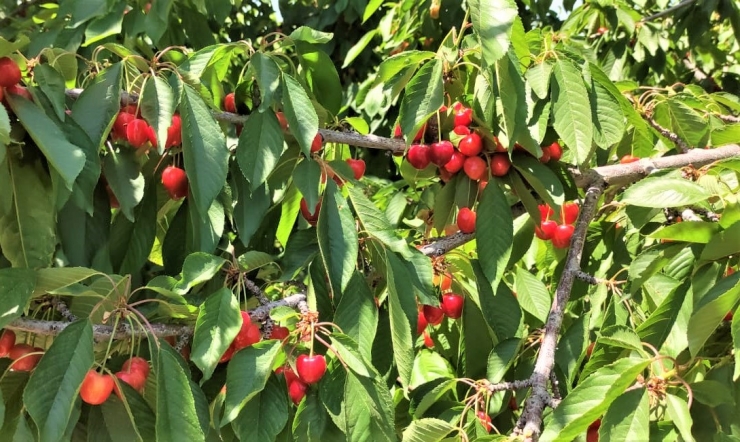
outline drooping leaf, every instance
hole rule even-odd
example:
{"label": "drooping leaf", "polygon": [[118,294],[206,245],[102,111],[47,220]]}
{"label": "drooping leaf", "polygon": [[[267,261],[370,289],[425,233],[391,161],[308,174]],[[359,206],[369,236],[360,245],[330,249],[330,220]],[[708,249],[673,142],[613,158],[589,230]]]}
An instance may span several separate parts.
{"label": "drooping leaf", "polygon": [[580,72],[568,59],[562,59],[555,62],[551,82],[551,94],[553,105],[553,126],[560,137],[573,154],[573,159],[577,165],[584,164],[589,157],[592,151],[593,127],[590,101]]}
{"label": "drooping leaf", "polygon": [[442,80],[443,62],[439,59],[433,59],[424,64],[407,84],[405,90],[405,94],[401,102],[399,113],[400,126],[408,144],[412,141],[415,135],[430,116],[439,110],[443,103],[443,94],[444,90]]}
{"label": "drooping leaf", "polygon": [[505,147],[510,151],[514,150],[515,144],[518,143],[535,156],[541,155],[539,146],[532,136],[527,125],[528,120],[525,85],[516,55],[512,49],[495,63],[495,70],[498,90],[500,95],[502,118],[500,123],[508,138],[508,143]]}
{"label": "drooping leaf", "polygon": [[410,425],[404,430],[402,438],[403,442],[438,442],[444,440],[449,433],[456,429],[451,424],[443,420],[434,418],[424,418],[412,421]]}
{"label": "drooping leaf", "polygon": [[166,80],[157,76],[151,76],[146,81],[143,87],[140,108],[142,116],[155,131],[157,142],[157,149],[160,154],[164,152],[168,129],[171,124],[176,105],[176,97],[174,92]]}
{"label": "drooping leaf", "polygon": [[186,373],[175,352],[168,345],[164,345],[158,355],[156,369],[156,441],[206,441],[198,419],[194,397],[190,387],[189,373]]}
{"label": "drooping leaf", "polygon": [[250,189],[254,190],[262,185],[278,163],[285,148],[284,139],[281,127],[276,117],[271,111],[261,113],[257,112],[251,114],[244,125],[236,152],[236,158],[242,173],[249,182]]}
{"label": "drooping leaf", "polygon": [[244,407],[232,424],[240,440],[244,441],[253,440],[274,440],[287,423],[289,415],[288,401],[285,392],[285,388],[276,376],[270,376],[263,390],[246,403]]}
{"label": "drooping leaf", "polygon": [[298,41],[296,44],[298,59],[302,68],[305,70],[307,79],[316,100],[327,110],[334,115],[338,114],[342,104],[342,86],[334,63],[328,54],[324,51],[320,45]]}
{"label": "drooping leaf", "polygon": [[344,198],[333,180],[328,180],[326,189],[317,225],[320,252],[327,271],[331,288],[335,296],[343,292],[349,283],[356,266],[356,262],[358,254],[358,240],[355,222],[349,207],[349,203]]}
{"label": "drooping leaf", "polygon": [[517,267],[515,281],[515,290],[517,294],[517,298],[523,310],[531,314],[544,324],[547,320],[550,308],[551,298],[544,283],[531,273],[521,268]]}
{"label": "drooping leaf", "polygon": [[519,16],[515,2],[511,0],[474,0],[469,3],[472,24],[480,41],[483,62],[491,65],[504,56],[509,48],[511,35],[515,19]]}
{"label": "drooping leaf", "polygon": [[87,85],[77,100],[73,103],[71,116],[88,135],[96,146],[102,146],[109,130],[120,108],[120,94],[123,68],[121,63],[116,63],[97,75],[92,83]]}
{"label": "drooping leaf", "polygon": [[202,370],[205,380],[210,378],[221,357],[238,333],[242,324],[242,318],[236,298],[228,288],[222,288],[208,297],[204,303],[200,306],[194,332],[191,354],[191,361]]}
{"label": "drooping leaf", "polygon": [[261,101],[259,111],[264,112],[272,106],[280,86],[280,81],[281,71],[279,66],[274,59],[270,56],[261,52],[257,52],[250,58],[250,63],[256,74],[255,79],[260,89],[261,97]]}
{"label": "drooping leaf", "polygon": [[410,249],[405,241],[399,237],[395,230],[390,224],[385,216],[365,195],[360,187],[354,186],[349,186],[349,196],[356,214],[365,231],[372,237],[382,242],[386,247],[402,256],[406,257],[410,255]]}
{"label": "drooping leaf", "polygon": [[145,179],[141,172],[139,165],[137,161],[135,152],[129,149],[120,149],[122,150],[108,152],[104,159],[103,166],[106,178],[111,190],[119,202],[122,214],[130,221],[135,222],[134,209],[142,200],[144,196]]}
{"label": "drooping leaf", "polygon": [[496,182],[492,182],[484,190],[477,210],[476,223],[476,241],[480,265],[491,286],[496,290],[505,270],[511,251],[513,239],[513,221],[509,205],[503,192]]}
{"label": "drooping leaf", "polygon": [[284,114],[289,124],[290,130],[300,146],[302,151],[306,156],[310,156],[310,151],[311,145],[317,133],[319,121],[316,111],[311,101],[303,87],[295,78],[284,72],[281,78],[281,84]]}
{"label": "drooping leaf", "polygon": [[614,400],[604,415],[599,431],[599,440],[607,441],[648,440],[650,432],[649,423],[649,405],[648,392],[642,389],[638,389],[625,393]]}
{"label": "drooping leaf", "polygon": [[373,295],[361,274],[355,271],[337,306],[335,314],[334,321],[343,331],[357,343],[359,352],[370,361],[373,342],[378,324],[378,313]]}
{"label": "drooping leaf", "polygon": [[29,269],[15,268],[0,269],[0,292],[2,295],[0,298],[0,330],[8,324],[22,315],[33,293],[36,283],[36,275],[34,271]]}
{"label": "drooping leaf", "polygon": [[393,358],[396,363],[402,385],[406,385],[410,382],[414,359],[413,342],[413,333],[416,329],[417,313],[413,290],[410,280],[404,268],[393,254],[388,253],[386,270],[389,295],[390,327],[393,346]]}
{"label": "drooping leaf", "polygon": [[222,424],[234,421],[245,405],[249,401],[265,388],[268,378],[272,373],[272,367],[281,347],[280,342],[276,340],[270,340],[261,342],[236,352],[230,361],[227,370],[226,388],[227,388]]}
{"label": "drooping leaf", "polygon": [[347,425],[346,434],[349,440],[395,440],[395,433],[393,423],[393,402],[389,391],[385,386],[371,379],[357,376],[352,372],[348,372],[346,377],[344,393],[344,407],[345,421]]}

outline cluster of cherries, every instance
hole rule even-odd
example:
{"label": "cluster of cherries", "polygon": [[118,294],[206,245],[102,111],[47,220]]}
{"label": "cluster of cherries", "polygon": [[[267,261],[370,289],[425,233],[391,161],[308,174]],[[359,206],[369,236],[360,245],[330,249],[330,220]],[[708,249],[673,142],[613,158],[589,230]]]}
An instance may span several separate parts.
{"label": "cluster of cherries", "polygon": [[[486,139],[470,127],[473,122],[472,110],[458,102],[453,105],[454,127],[453,131],[457,140],[457,146],[450,140],[443,140],[430,144],[423,143],[426,130],[426,123],[414,137],[413,144],[409,147],[406,159],[414,168],[421,170],[427,168],[430,164],[435,164],[439,170],[440,178],[445,182],[449,181],[454,175],[462,170],[471,180],[480,182],[481,190],[487,183],[488,172],[490,163],[490,175],[498,177],[506,176],[511,166],[507,150],[500,142],[497,137],[493,137],[493,145],[484,152],[490,140]],[[540,159],[543,163],[560,160],[562,153],[562,147],[555,141],[551,145],[542,148],[543,154]],[[399,138],[403,135],[400,126],[396,125],[394,132],[394,137]],[[447,112],[447,107],[443,106],[438,112]]]}
{"label": "cluster of cherries", "polygon": [[297,357],[295,365],[297,369],[294,371],[289,364],[276,368],[275,373],[284,375],[289,395],[294,404],[297,405],[302,401],[306,394],[309,385],[319,382],[323,377],[327,369],[327,365],[325,357],[319,354],[302,354]]}
{"label": "cluster of cherries", "polygon": [[10,365],[10,370],[28,372],[34,369],[43,355],[43,348],[35,347],[25,343],[16,343],[16,336],[14,331],[5,329],[0,337],[0,358],[8,357],[13,361]]}
{"label": "cluster of cherries", "polygon": [[427,326],[436,326],[440,324],[445,317],[455,320],[461,318],[464,302],[464,296],[451,292],[452,276],[449,272],[441,275],[435,275],[435,283],[439,286],[442,293],[441,301],[439,307],[428,305],[422,305],[419,311],[417,321],[417,334],[423,335],[425,347],[434,348],[434,343],[430,335],[427,330]]}
{"label": "cluster of cherries", "polygon": [[[90,369],[87,373],[82,383],[80,390],[80,396],[83,401],[91,405],[99,405],[105,402],[113,392],[120,398],[121,393],[112,376],[108,374],[99,373],[96,369]],[[137,356],[130,358],[123,363],[121,370],[115,373],[115,377],[129,385],[141,394],[143,390],[150,372],[149,362],[143,358]]]}
{"label": "cluster of cherries", "polygon": [[223,363],[229,361],[233,356],[235,352],[242,349],[253,345],[261,341],[262,338],[261,331],[258,325],[251,322],[251,318],[248,312],[244,311],[241,311],[242,321],[243,319],[242,325],[236,336],[234,338],[227,349],[221,357],[218,363]]}
{"label": "cluster of cherries", "polygon": [[535,235],[542,240],[550,240],[555,248],[567,248],[569,244],[574,231],[573,223],[577,220],[579,212],[579,207],[577,203],[573,202],[566,202],[561,208],[561,224],[551,218],[555,213],[553,208],[546,204],[542,204],[538,206],[541,217],[541,222],[540,226],[535,226]]}

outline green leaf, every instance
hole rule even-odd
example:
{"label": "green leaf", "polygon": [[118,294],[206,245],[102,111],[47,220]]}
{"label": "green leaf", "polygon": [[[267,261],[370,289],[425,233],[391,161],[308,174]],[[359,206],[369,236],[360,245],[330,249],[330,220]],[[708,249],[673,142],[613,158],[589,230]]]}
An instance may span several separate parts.
{"label": "green leaf", "polygon": [[565,199],[565,194],[562,183],[556,174],[549,168],[536,159],[528,156],[517,158],[514,166],[542,199],[552,207],[560,207],[563,203]]}
{"label": "green leaf", "polygon": [[202,219],[206,217],[213,201],[223,188],[227,175],[229,153],[224,135],[208,108],[195,90],[186,85],[183,93],[181,109],[183,151],[185,169],[187,173],[191,192],[188,198],[192,198],[196,208]]}
{"label": "green leaf", "polygon": [[443,63],[441,59],[436,58],[424,64],[413,77],[406,86],[404,96],[401,102],[399,113],[400,126],[408,144],[410,144],[415,135],[430,116],[437,112],[444,102],[443,94],[444,90],[442,78],[443,72]]}
{"label": "green leaf", "polygon": [[156,218],[157,214],[156,199],[156,191],[153,180],[149,182],[145,189],[144,198],[134,211],[134,223],[122,216],[115,217],[111,226],[110,242],[111,262],[116,272],[123,275],[138,272],[146,262],[152,248],[156,235]]}
{"label": "green leaf", "polygon": [[156,374],[156,441],[205,441],[205,437],[201,428],[196,411],[195,400],[190,387],[189,374],[184,371],[183,367],[178,360],[177,354],[167,345],[163,345],[157,357]]}
{"label": "green leaf", "polygon": [[237,257],[237,263],[241,271],[251,271],[276,263],[272,256],[266,253],[254,250],[251,250]]}
{"label": "green leaf", "polygon": [[434,418],[424,418],[412,421],[410,425],[403,431],[402,442],[438,442],[444,440],[449,433],[456,430],[449,422]]}
{"label": "green leaf", "polygon": [[120,109],[120,94],[123,68],[121,63],[116,63],[97,75],[92,83],[87,85],[77,100],[73,103],[71,116],[87,134],[96,146],[101,147],[106,139],[110,128]]}
{"label": "green leaf", "polygon": [[488,357],[487,368],[487,379],[493,383],[497,383],[504,379],[505,374],[514,363],[521,346],[522,341],[517,338],[509,338],[498,343],[493,349]]}
{"label": "green leaf", "polygon": [[680,312],[690,286],[690,280],[686,280],[682,285],[673,290],[673,292],[666,297],[658,308],[642,323],[635,329],[639,336],[641,340],[652,345],[659,350],[667,338]]}
{"label": "green leaf", "polygon": [[625,131],[625,117],[622,111],[617,97],[611,92],[614,87],[612,82],[601,70],[598,66],[591,63],[589,65],[589,72],[591,76],[591,82],[589,92],[589,100],[591,105],[592,119],[594,126],[593,138],[594,142],[603,149],[607,149],[621,140]]}
{"label": "green leaf", "polygon": [[357,343],[359,352],[368,360],[370,360],[373,341],[377,330],[378,320],[378,312],[373,295],[361,273],[355,271],[337,306],[334,317],[334,323]]}
{"label": "green leaf", "polygon": [[726,385],[719,381],[715,380],[704,380],[689,384],[694,395],[694,399],[699,402],[714,408],[724,405],[735,406],[735,400],[732,391],[728,389]]}
{"label": "green leaf", "polygon": [[497,61],[505,55],[510,45],[510,38],[515,20],[518,16],[517,4],[512,0],[471,0],[469,4],[471,19],[475,33],[478,37],[481,46],[483,62],[491,65]]}
{"label": "green leaf", "polygon": [[457,381],[453,379],[439,379],[438,383],[432,389],[425,393],[416,406],[415,410],[413,410],[415,419],[421,419],[429,409],[438,403],[449,393],[454,391],[456,387]]}
{"label": "green leaf", "polygon": [[69,423],[80,388],[86,374],[94,362],[92,324],[88,318],[70,324],[57,336],[53,343],[40,360],[32,374],[23,395],[23,400],[29,414],[37,425],[41,441],[61,441]]}
{"label": "green leaf", "polygon": [[195,365],[199,367],[203,373],[204,380],[209,379],[222,356],[238,333],[242,325],[242,318],[237,300],[229,288],[224,287],[209,296],[200,307],[195,327],[192,345],[191,359]]}
{"label": "green leaf", "polygon": [[334,115],[338,114],[342,105],[342,87],[339,76],[332,60],[328,54],[324,51],[320,45],[307,43],[299,41],[296,44],[297,53],[300,64],[305,73],[306,79],[317,101],[327,110]]}
{"label": "green leaf", "polygon": [[507,135],[509,152],[513,151],[516,143],[520,143],[525,149],[537,157],[541,155],[539,144],[533,138],[527,125],[528,119],[527,103],[525,85],[516,55],[511,49],[508,55],[498,60],[495,65],[496,80],[501,103],[501,110],[503,117],[499,122]]}
{"label": "green leaf", "polygon": [[599,431],[599,440],[607,442],[614,441],[636,441],[649,440],[650,429],[649,426],[650,409],[647,389],[637,389],[625,393],[618,397],[614,401],[609,407],[604,416]]}
{"label": "green leaf", "polygon": [[234,420],[245,405],[249,401],[265,388],[268,379],[271,374],[275,359],[281,350],[281,342],[276,340],[270,340],[261,342],[238,351],[228,363],[226,385],[227,390],[224,408],[224,414],[221,421],[222,425]]}
{"label": "green leaf", "polygon": [[29,100],[12,94],[7,94],[5,99],[23,126],[44,155],[52,167],[57,171],[64,182],[66,188],[71,190],[75,180],[82,170],[85,164],[85,154],[79,147],[70,143],[66,138],[61,128],[38,107]]}
{"label": "green leaf", "polygon": [[544,430],[541,436],[541,440],[571,440],[586,430],[589,425],[603,414],[616,399],[624,394],[625,389],[634,383],[638,374],[650,365],[651,361],[629,357],[623,358],[612,364],[601,368],[588,377],[566,396],[552,413],[550,419],[546,421]]}
{"label": "green leaf", "polygon": [[320,253],[327,271],[332,291],[336,297],[344,291],[355,270],[358,253],[358,238],[354,220],[348,204],[333,180],[328,180],[324,197],[317,225]]}
{"label": "green leaf", "polygon": [[54,204],[52,200],[52,192],[50,180],[39,163],[22,165],[10,155],[0,167],[7,168],[9,179],[7,183],[11,188],[2,190],[12,195],[12,206],[9,212],[0,217],[0,248],[3,254],[14,267],[37,268],[47,267],[51,264],[56,245]]}
{"label": "green leaf", "polygon": [[10,121],[7,109],[3,105],[0,109],[0,164],[2,164],[5,158],[6,152],[6,145],[10,144],[11,140],[10,136],[11,130]]}
{"label": "green leaf", "polygon": [[720,227],[717,223],[700,221],[693,222],[682,222],[673,224],[663,227],[647,236],[652,238],[667,239],[674,241],[682,241],[694,243],[700,243],[704,244],[708,243],[720,233]]}
{"label": "green leaf", "polygon": [[561,59],[555,62],[551,82],[551,94],[553,105],[553,126],[560,137],[573,154],[573,159],[578,166],[586,162],[592,151],[593,126],[591,112],[591,107],[581,73],[568,59]]}
{"label": "green leaf", "polygon": [[119,201],[121,212],[131,222],[135,222],[134,209],[142,200],[144,196],[145,186],[145,180],[140,170],[135,151],[128,149],[121,149],[117,151],[110,151],[105,155],[103,167],[105,172],[105,176],[113,193]]}
{"label": "green leaf", "polygon": [[273,112],[268,111],[262,113],[256,112],[252,113],[247,120],[240,136],[236,152],[236,159],[245,178],[249,181],[250,189],[256,189],[262,185],[278,163],[285,149],[284,138],[280,124]]}
{"label": "green leaf", "polygon": [[480,265],[491,286],[495,289],[498,285],[503,275],[511,252],[513,240],[513,221],[510,208],[506,198],[502,190],[496,182],[492,182],[484,190],[477,210],[476,225],[476,244]]}
{"label": "green leaf", "polygon": [[289,124],[290,130],[298,142],[304,154],[309,158],[311,145],[318,131],[319,120],[314,107],[311,101],[303,87],[296,79],[286,73],[283,73],[281,79],[283,107],[284,114]]}
{"label": "green leaf", "polygon": [[736,222],[728,228],[713,237],[707,244],[701,254],[701,259],[705,261],[713,261],[740,252],[740,222]]}
{"label": "green leaf", "polygon": [[492,286],[487,280],[479,261],[476,260],[471,262],[474,273],[477,291],[470,292],[473,300],[480,308],[484,318],[499,340],[503,340],[510,337],[516,336],[521,324],[523,315],[518,301],[505,283],[501,282],[494,293]]}
{"label": "green leaf", "polygon": [[689,409],[687,402],[683,399],[669,393],[665,398],[667,415],[671,419],[678,430],[683,440],[691,442],[695,440],[692,434],[691,429],[693,425],[693,421]]}
{"label": "green leaf", "polygon": [[677,207],[689,205],[706,200],[712,196],[704,187],[690,181],[678,178],[664,177],[653,177],[644,179],[628,187],[624,193],[622,199],[622,203],[643,207],[662,208]]}
{"label": "green leaf", "polygon": [[659,124],[677,135],[690,146],[695,147],[701,147],[708,130],[708,126],[705,120],[693,109],[682,102],[678,98],[675,97],[659,102],[655,107],[653,116]]}
{"label": "green leaf", "polygon": [[272,197],[266,182],[250,191],[250,184],[246,181],[241,173],[232,168],[232,178],[235,184],[232,188],[233,196],[236,200],[233,211],[234,224],[239,235],[239,239],[246,248],[253,236],[258,230],[272,203]]}
{"label": "green leaf", "polygon": [[0,297],[0,330],[14,320],[20,317],[25,310],[32,295],[36,284],[36,275],[34,271],[29,269],[15,268],[8,268],[4,269],[0,269]]}
{"label": "green leaf", "polygon": [[360,354],[357,343],[350,337],[342,333],[334,332],[331,336],[332,345],[333,345],[340,357],[351,371],[359,376],[368,377],[372,377],[375,372],[366,361],[362,354]]}
{"label": "green leaf", "polygon": [[547,320],[550,308],[551,300],[551,296],[543,282],[530,272],[517,266],[515,281],[515,291],[517,294],[517,298],[523,310],[531,314],[544,324]]}
{"label": "green leaf", "polygon": [[363,35],[349,50],[348,50],[341,68],[345,69],[362,53],[378,32],[377,30],[373,30]]}
{"label": "green leaf", "polygon": [[732,311],[740,300],[740,273],[736,273],[719,281],[704,295],[691,316],[686,333],[688,337],[689,348],[692,356],[696,356],[717,327],[723,320],[728,311]]}
{"label": "green leaf", "polygon": [[309,390],[304,400],[300,404],[294,418],[292,428],[295,442],[319,442],[325,439],[325,430],[328,422],[326,409],[323,407],[315,391]]}
{"label": "green leaf", "polygon": [[140,108],[142,116],[155,131],[157,140],[157,149],[160,154],[164,151],[167,138],[167,131],[171,124],[176,105],[176,98],[174,92],[166,80],[157,76],[152,76],[147,79],[142,92]]}
{"label": "green leaf", "polygon": [[390,223],[383,212],[378,209],[365,195],[363,189],[358,186],[348,186],[349,190],[349,197],[355,212],[365,232],[374,238],[381,242],[391,250],[404,257],[408,257],[411,253],[409,246],[398,234],[396,229]]}
{"label": "green leaf", "polygon": [[408,273],[399,260],[394,254],[388,252],[386,267],[386,280],[389,294],[388,298],[389,304],[391,337],[393,345],[393,358],[396,363],[397,368],[402,385],[407,386],[410,381],[414,363],[413,334],[416,329],[416,322],[418,317],[413,289]]}
{"label": "green leaf", "polygon": [[24,49],[28,45],[30,41],[28,36],[23,34],[19,34],[14,37],[14,41],[9,41],[2,37],[0,37],[0,57],[4,57],[10,55],[14,52]]}
{"label": "green leaf", "polygon": [[242,410],[232,424],[236,433],[241,441],[270,441],[277,440],[277,436],[287,423],[289,415],[289,407],[287,398],[285,394],[285,387],[276,376],[270,376],[264,389],[245,404]]}
{"label": "green leaf", "polygon": [[543,100],[547,98],[550,83],[550,79],[553,67],[550,63],[544,61],[531,66],[525,73],[525,77],[528,83],[537,97]]}
{"label": "green leaf", "polygon": [[388,388],[384,385],[371,379],[359,377],[352,372],[347,372],[344,393],[344,414],[347,427],[345,432],[349,440],[366,440],[371,441],[392,440],[396,439],[394,427],[393,402]]}
{"label": "green leaf", "polygon": [[328,43],[333,37],[333,33],[322,32],[311,28],[307,26],[301,26],[296,29],[289,35],[290,39],[304,42],[308,43],[321,44]]}
{"label": "green leaf", "polygon": [[197,285],[208,282],[217,275],[223,266],[227,261],[223,258],[206,253],[198,252],[187,256],[183,264],[180,279],[171,289],[175,292],[182,295],[186,294],[189,290]]}
{"label": "green leaf", "polygon": [[48,110],[53,110],[53,114],[57,120],[62,121],[65,119],[65,83],[60,73],[49,64],[41,64],[34,67],[33,73],[34,79],[38,85],[39,94],[36,96],[40,98],[39,102]]}
{"label": "green leaf", "polygon": [[273,58],[267,54],[260,52],[256,52],[250,59],[250,64],[255,72],[255,79],[260,89],[261,101],[259,111],[263,113],[271,107],[275,100],[275,97],[279,90],[280,84],[281,71],[279,66]]}

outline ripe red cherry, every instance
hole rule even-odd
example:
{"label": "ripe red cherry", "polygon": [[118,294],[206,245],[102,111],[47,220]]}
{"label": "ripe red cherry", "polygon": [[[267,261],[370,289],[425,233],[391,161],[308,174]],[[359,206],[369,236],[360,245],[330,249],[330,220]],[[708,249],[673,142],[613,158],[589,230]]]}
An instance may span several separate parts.
{"label": "ripe red cherry", "polygon": [[171,120],[171,124],[167,131],[167,137],[166,142],[164,147],[168,148],[180,145],[182,143],[181,124],[181,118],[178,114],[174,114]]}
{"label": "ripe red cherry", "polygon": [[152,146],[157,146],[157,137],[153,127],[149,126],[147,126],[147,137]]}
{"label": "ripe red cherry", "polygon": [[479,157],[476,156],[472,157],[467,157],[464,162],[463,167],[465,173],[471,180],[476,181],[483,179],[487,174],[487,165],[485,160]]}
{"label": "ripe red cherry", "polygon": [[491,175],[499,177],[505,176],[508,172],[511,165],[508,155],[500,153],[496,153],[491,156],[491,161],[490,165],[491,169]]}
{"label": "ripe red cherry", "polygon": [[142,147],[149,139],[149,126],[145,120],[135,118],[128,123],[126,127],[126,139],[133,147],[138,148]]}
{"label": "ripe red cherry", "polygon": [[288,392],[290,397],[292,401],[295,405],[299,405],[305,396],[308,388],[307,384],[299,380],[296,380],[288,385]]}
{"label": "ripe red cherry", "polygon": [[731,322],[733,319],[734,314],[733,311],[728,311],[730,312],[727,312],[723,319],[723,321],[727,322]]}
{"label": "ripe red cherry", "polygon": [[466,157],[461,152],[455,151],[452,155],[451,159],[443,166],[444,170],[452,174],[456,173],[463,169]]}
{"label": "ripe red cherry", "polygon": [[458,150],[463,154],[467,156],[472,157],[478,155],[482,150],[482,139],[476,132],[472,132],[460,141],[458,145]]}
{"label": "ripe red cherry", "polygon": [[[120,371],[114,374],[118,378],[120,382],[124,382],[129,385],[136,390],[141,393],[141,392],[146,384],[146,378],[141,373],[132,371],[130,372],[124,371]],[[118,386],[114,384],[113,390],[116,395],[120,398],[121,396],[121,392],[118,387]]]}
{"label": "ripe red cherry", "polygon": [[457,217],[457,225],[460,231],[467,234],[475,232],[476,222],[476,213],[467,207],[464,207],[459,210]]}
{"label": "ripe red cherry", "polygon": [[601,419],[598,419],[592,423],[588,428],[587,433],[587,439],[586,437],[587,442],[598,442],[599,438],[599,430],[601,422]]}
{"label": "ripe red cherry", "polygon": [[17,85],[21,79],[21,72],[19,67],[15,61],[8,57],[2,57],[0,60],[0,88],[8,88]]}
{"label": "ripe red cherry", "polygon": [[261,341],[261,335],[259,327],[251,322],[251,319],[248,312],[242,311],[241,314],[243,321],[242,326],[231,344],[234,346],[235,351],[245,348]]}
{"label": "ripe red cherry", "polygon": [[569,246],[572,235],[573,235],[574,227],[573,225],[566,224],[562,224],[557,227],[551,239],[553,246],[557,248],[566,248]]}
{"label": "ripe red cherry", "polygon": [[8,357],[12,348],[15,344],[16,337],[15,333],[11,330],[4,330],[0,339],[0,358]]}
{"label": "ripe red cherry", "polygon": [[38,354],[28,355],[31,353],[35,353],[44,351],[40,348],[31,346],[27,344],[17,344],[12,347],[8,356],[14,361],[9,368],[14,371],[30,371],[35,367],[42,356],[42,354]]}
{"label": "ripe red cherry", "polygon": [[629,154],[624,156],[620,159],[620,163],[622,164],[626,164],[639,161],[641,159],[640,158]]}
{"label": "ripe red cherry", "polygon": [[136,104],[128,104],[121,108],[121,112],[128,113],[137,117],[140,116],[140,110]]}
{"label": "ripe red cherry", "polygon": [[558,142],[556,141],[551,144],[548,148],[550,155],[551,161],[558,161],[561,159],[562,155],[562,148]]}
{"label": "ripe red cherry", "polygon": [[305,220],[311,225],[314,226],[316,225],[319,215],[321,204],[321,200],[315,207],[313,213],[309,210],[307,203],[303,197],[300,204],[300,211]]}
{"label": "ripe red cherry", "polygon": [[593,350],[595,346],[595,342],[591,342],[587,348],[586,351],[586,357],[588,358],[592,356]]}
{"label": "ripe red cherry", "polygon": [[402,131],[400,125],[401,124],[396,124],[394,128],[394,132],[393,134],[394,138],[401,138],[402,136]]}
{"label": "ripe red cherry", "polygon": [[438,275],[435,276],[435,285],[439,285],[441,291],[444,292],[451,289],[452,279],[452,275],[449,273]]}
{"label": "ripe red cherry", "polygon": [[130,122],[136,119],[135,115],[123,111],[118,113],[113,125],[112,132],[114,139],[127,139],[127,127]]}
{"label": "ripe red cherry", "polygon": [[454,126],[469,126],[472,122],[472,109],[462,106],[455,112],[454,121]]}
{"label": "ripe red cherry", "polygon": [[494,136],[493,138],[494,144],[495,142],[495,147],[494,151],[500,153],[508,152],[507,151],[507,150],[500,141],[499,138]]}
{"label": "ripe red cherry", "polygon": [[444,140],[437,143],[432,143],[430,153],[430,158],[431,162],[441,167],[450,161],[455,150],[454,146],[449,140]]}
{"label": "ripe red cherry", "polygon": [[601,26],[603,27],[599,27],[596,32],[598,35],[602,35],[606,33],[608,30],[608,28]]}
{"label": "ripe red cherry", "polygon": [[273,326],[269,339],[273,339],[282,340],[288,337],[290,333],[290,331],[288,328],[280,326]]}
{"label": "ripe red cherry", "polygon": [[285,116],[283,112],[276,112],[276,116],[278,120],[283,131],[287,131],[289,127],[289,125]]}
{"label": "ripe red cherry", "polygon": [[547,147],[543,147],[542,150],[542,156],[539,158],[540,162],[545,163],[549,162],[551,160],[551,156],[548,148]]}
{"label": "ripe red cherry", "polygon": [[453,177],[455,175],[443,168],[439,170],[439,176],[441,181],[445,183],[449,182]]}
{"label": "ripe red cherry", "polygon": [[441,308],[428,305],[424,305],[422,311],[425,318],[428,324],[435,326],[440,324],[444,318],[444,312]]}
{"label": "ripe red cherry", "polygon": [[553,216],[554,214],[554,209],[552,208],[547,204],[539,204],[538,207],[541,217],[542,220],[546,220]]}
{"label": "ripe red cherry", "polygon": [[431,348],[430,349],[434,347],[434,342],[429,333],[425,331],[424,330],[423,335],[424,344],[427,348]]}
{"label": "ripe red cherry", "polygon": [[366,167],[364,160],[358,159],[351,159],[351,158],[346,160],[346,161],[352,169],[355,179],[359,180],[363,177],[365,173]]}
{"label": "ripe red cherry", "polygon": [[148,377],[150,370],[149,364],[147,360],[140,357],[136,356],[129,359],[123,363],[121,370],[123,372],[134,372],[142,374],[144,378]]}
{"label": "ripe red cherry", "polygon": [[535,227],[535,235],[539,238],[543,240],[548,240],[552,238],[558,226],[557,222],[550,220],[542,221],[541,225]]}
{"label": "ripe red cherry", "polygon": [[17,95],[22,97],[30,101],[33,101],[33,97],[27,88],[26,88],[17,84],[4,89],[6,94]]}
{"label": "ripe red cherry", "polygon": [[422,334],[426,328],[428,324],[426,318],[421,310],[418,312],[417,325],[417,334]]}
{"label": "ripe red cherry", "polygon": [[453,130],[455,134],[463,136],[471,135],[471,131],[468,126],[464,126],[460,125],[462,126],[455,126]]}
{"label": "ripe red cherry", "polygon": [[224,109],[226,112],[235,113],[237,112],[236,107],[235,99],[235,95],[233,92],[226,95],[223,100],[223,105]]}
{"label": "ripe red cherry", "polygon": [[493,427],[490,416],[480,409],[479,411],[477,411],[476,415],[481,424],[484,428],[489,434]]}
{"label": "ripe red cherry", "polygon": [[298,380],[299,380],[298,376],[292,369],[289,365],[285,365],[275,370],[275,374],[283,374],[286,381],[286,385],[291,386],[289,385]]}
{"label": "ripe red cherry", "polygon": [[311,145],[310,151],[313,153],[318,152],[323,146],[323,136],[319,133],[317,133],[314,138]]}
{"label": "ripe red cherry", "polygon": [[579,213],[579,207],[577,203],[573,202],[569,202],[564,204],[561,210],[562,217],[565,224],[573,224],[577,220]]}
{"label": "ripe red cherry", "polygon": [[407,159],[410,164],[416,169],[421,170],[425,168],[429,165],[431,160],[430,155],[430,147],[425,144],[414,144],[410,146],[407,155]]}
{"label": "ripe red cherry", "polygon": [[464,299],[461,295],[453,293],[449,293],[442,296],[442,301],[441,305],[444,312],[446,316],[453,319],[457,319],[461,317],[464,303]]}
{"label": "ripe red cherry", "polygon": [[[415,136],[413,140],[415,142],[421,141],[424,136],[426,129],[426,123],[422,125],[422,126]],[[402,138],[403,134],[401,128],[399,124],[397,124],[394,128],[394,138]]]}
{"label": "ripe red cherry", "polygon": [[101,374],[92,369],[87,372],[80,389],[80,395],[83,401],[91,405],[99,405],[106,401],[111,394],[115,384],[113,378],[107,374]]}
{"label": "ripe red cherry", "polygon": [[221,357],[219,361],[219,363],[224,363],[229,361],[233,356],[233,355],[236,351],[232,343],[227,349]]}
{"label": "ripe red cherry", "polygon": [[188,181],[186,173],[183,169],[173,166],[167,166],[162,173],[162,183],[169,195],[171,199],[175,200],[183,198],[188,195]]}
{"label": "ripe red cherry", "polygon": [[303,382],[310,385],[319,381],[325,374],[327,367],[326,361],[324,355],[315,355],[311,356],[303,354],[296,359],[296,368],[298,376]]}

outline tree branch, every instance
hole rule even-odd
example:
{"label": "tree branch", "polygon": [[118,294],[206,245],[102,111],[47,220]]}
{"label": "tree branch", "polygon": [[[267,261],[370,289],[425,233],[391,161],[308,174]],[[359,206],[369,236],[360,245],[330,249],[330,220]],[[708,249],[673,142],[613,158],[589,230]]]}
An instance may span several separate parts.
{"label": "tree branch", "polygon": [[690,149],[689,145],[676,134],[658,124],[651,116],[643,115],[643,118],[656,130],[663,136],[667,138],[674,143],[681,153],[687,153]]}
{"label": "tree branch", "polygon": [[670,14],[695,2],[697,0],[683,0],[682,2],[676,5],[665,10],[649,16],[642,19],[641,22],[646,22],[654,20],[665,16]]}

